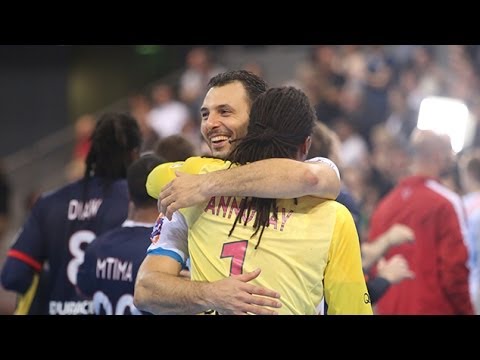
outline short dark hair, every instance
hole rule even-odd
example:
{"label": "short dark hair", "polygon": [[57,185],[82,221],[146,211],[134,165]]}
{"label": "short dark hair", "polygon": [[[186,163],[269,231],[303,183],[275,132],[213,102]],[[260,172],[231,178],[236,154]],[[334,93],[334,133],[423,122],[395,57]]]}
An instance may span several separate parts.
{"label": "short dark hair", "polygon": [[333,141],[332,137],[333,131],[328,128],[328,126],[318,121],[317,121],[314,126],[312,134],[312,140],[310,149],[308,154],[310,158],[313,157],[324,157],[329,158],[332,152],[333,145]]}
{"label": "short dark hair", "polygon": [[158,141],[155,147],[155,154],[163,158],[168,162],[184,161],[188,158],[196,155],[195,148],[194,144],[189,140],[185,137],[179,134],[175,134],[161,139]]}
{"label": "short dark hair", "polygon": [[130,199],[136,207],[140,208],[157,207],[157,200],[153,198],[147,193],[146,186],[147,177],[154,168],[164,162],[161,158],[154,154],[149,153],[142,156],[131,164],[128,168],[127,173],[127,180]]}
{"label": "short dark hair", "polygon": [[258,96],[266,91],[268,87],[266,81],[251,72],[244,70],[233,70],[221,73],[211,78],[207,86],[207,91],[214,87],[218,87],[227,85],[236,81],[241,82],[244,88],[245,88],[250,106],[251,106]]}
{"label": "short dark hair", "polygon": [[480,182],[480,155],[477,151],[477,153],[472,154],[470,158],[468,160],[466,167],[467,171],[470,175],[476,182]]}

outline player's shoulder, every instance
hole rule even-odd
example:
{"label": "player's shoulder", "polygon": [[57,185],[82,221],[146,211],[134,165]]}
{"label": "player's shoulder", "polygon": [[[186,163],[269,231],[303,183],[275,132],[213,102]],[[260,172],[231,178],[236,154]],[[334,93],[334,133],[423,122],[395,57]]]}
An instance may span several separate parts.
{"label": "player's shoulder", "polygon": [[175,171],[178,171],[191,174],[199,174],[227,168],[229,163],[217,158],[203,157],[196,156],[188,158],[184,161],[164,163],[157,166],[151,171],[147,178],[146,186],[148,194],[154,198],[158,198],[162,188],[176,177]]}
{"label": "player's shoulder", "polygon": [[175,171],[178,170],[183,171],[184,161],[177,162],[164,163],[157,166],[151,171],[147,177],[146,185],[147,193],[154,198],[157,199],[162,188],[175,178]]}
{"label": "player's shoulder", "polygon": [[164,163],[159,165],[153,169],[151,173],[156,173],[160,174],[177,170],[191,174],[197,174],[201,172],[205,167],[224,167],[226,162],[224,160],[217,158],[207,157],[193,156],[195,157],[190,157],[183,161],[171,162]]}
{"label": "player's shoulder", "polygon": [[[126,244],[128,240],[136,240],[138,239],[133,239],[132,234],[128,231],[132,228],[127,228],[122,225],[114,228],[110,229],[103,233],[99,235],[87,246],[86,251],[98,254],[112,251],[111,249],[120,249]],[[148,238],[148,232],[144,234]]]}
{"label": "player's shoulder", "polygon": [[332,202],[332,207],[335,208],[337,221],[346,222],[350,222],[354,225],[354,218],[352,212],[343,204],[335,200],[328,200],[328,201]]}
{"label": "player's shoulder", "polygon": [[191,157],[186,160],[183,167],[183,171],[191,174],[197,174],[209,172],[223,169],[227,168],[230,164],[230,162],[224,160],[219,158],[209,157],[204,157],[194,156],[196,157]]}
{"label": "player's shoulder", "polygon": [[350,212],[347,207],[343,204],[335,200],[316,198],[318,197],[309,196],[305,198],[314,203],[316,203],[316,205],[321,207],[323,211],[327,208],[329,212],[335,212],[338,216],[342,216],[346,214],[350,214]]}
{"label": "player's shoulder", "polygon": [[311,158],[305,161],[307,163],[319,163],[328,165],[331,168],[335,171],[339,179],[340,179],[340,173],[338,168],[336,164],[331,160],[327,158],[323,157],[313,157],[315,158]]}
{"label": "player's shoulder", "polygon": [[350,212],[347,207],[343,204],[335,200],[326,200],[331,203],[334,208],[336,209],[337,213],[342,214],[346,213],[350,213]]}
{"label": "player's shoulder", "polygon": [[35,207],[38,208],[49,208],[56,205],[59,206],[64,206],[64,202],[69,202],[71,198],[71,194],[76,192],[77,189],[80,189],[79,181],[77,181],[72,183],[64,185],[60,187],[46,191],[41,194],[36,202]]}

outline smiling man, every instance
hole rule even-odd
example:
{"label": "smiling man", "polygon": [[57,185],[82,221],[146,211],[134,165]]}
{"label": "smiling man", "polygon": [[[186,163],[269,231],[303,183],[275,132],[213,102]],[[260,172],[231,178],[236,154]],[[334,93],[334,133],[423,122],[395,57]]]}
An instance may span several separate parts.
{"label": "smiling man", "polygon": [[[174,245],[179,241],[186,241],[188,230],[185,223],[173,222],[160,223],[165,219],[159,219],[156,229],[161,229],[161,238],[171,244],[168,254],[159,250],[148,254],[140,269],[135,290],[135,304],[155,314],[197,313],[213,308],[223,308],[225,313],[244,313],[247,308],[249,313],[270,314],[276,312],[265,306],[276,307],[281,305],[276,298],[280,295],[275,291],[249,284],[251,280],[259,276],[260,272],[254,271],[220,280],[210,285],[213,305],[192,301],[194,286],[179,276],[182,264],[173,253],[180,251]],[[172,194],[160,204],[166,208],[166,216],[169,220],[176,209],[204,201],[215,195],[249,196],[269,198],[291,198],[309,195],[330,199],[335,199],[339,192],[340,182],[336,165],[328,159],[318,158],[313,161],[304,162],[288,158],[262,160],[233,169],[208,174],[208,180],[204,178],[201,187],[190,178],[183,182],[184,177],[178,177],[170,185],[170,189],[180,189]],[[208,84],[208,90],[200,111],[202,119],[201,132],[214,157],[226,158],[246,134],[248,126],[251,107],[255,99],[267,90],[266,82],[245,70],[226,72],[213,77]],[[158,182],[151,185],[149,193],[159,193],[163,184]],[[203,166],[202,161],[191,161],[187,163],[192,166],[191,173],[196,173],[195,166]],[[272,186],[272,179],[282,183],[282,187]],[[171,289],[178,289],[182,293],[172,294]],[[158,239],[159,234],[153,233],[152,240]],[[189,171],[184,166],[181,171]]]}

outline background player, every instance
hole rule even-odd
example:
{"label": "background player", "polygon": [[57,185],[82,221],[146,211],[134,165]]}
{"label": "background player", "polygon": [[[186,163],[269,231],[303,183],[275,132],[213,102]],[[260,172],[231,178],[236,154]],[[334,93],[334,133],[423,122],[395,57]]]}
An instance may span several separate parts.
{"label": "background player", "polygon": [[102,116],[97,123],[93,134],[91,147],[86,160],[86,169],[83,178],[52,192],[44,194],[36,203],[12,247],[8,252],[8,256],[1,275],[2,286],[21,295],[16,310],[16,314],[93,314],[91,302],[81,298],[75,289],[78,267],[83,262],[85,246],[106,231],[121,225],[128,215],[128,193],[126,179],[127,166],[139,156],[141,137],[137,122],[130,115],[115,113],[107,113]]}
{"label": "background player", "polygon": [[145,256],[145,249],[150,243],[149,237],[158,214],[156,200],[147,194],[145,186],[146,179],[151,170],[163,162],[160,158],[152,154],[146,154],[134,162],[128,169],[127,178],[130,201],[130,213],[128,219],[118,228],[112,230],[96,238],[86,249],[84,262],[80,266],[77,277],[77,285],[81,292],[93,300],[94,314],[121,315],[129,314],[137,315],[142,313],[133,306],[133,291],[138,269]]}

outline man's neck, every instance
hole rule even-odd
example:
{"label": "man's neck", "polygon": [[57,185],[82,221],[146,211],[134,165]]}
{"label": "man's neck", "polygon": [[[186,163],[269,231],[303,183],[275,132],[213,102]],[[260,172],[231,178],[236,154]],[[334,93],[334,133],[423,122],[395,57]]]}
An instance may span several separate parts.
{"label": "man's neck", "polygon": [[436,164],[430,163],[431,164],[421,163],[414,163],[411,167],[410,175],[421,176],[425,176],[438,178],[440,175],[440,171],[438,167]]}
{"label": "man's neck", "polygon": [[158,211],[156,205],[155,207],[143,208],[139,208],[134,206],[131,211],[131,213],[129,217],[129,219],[136,222],[147,223],[155,223],[155,222],[158,217]]}

